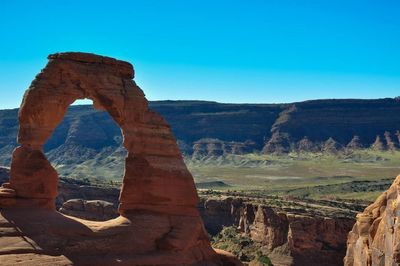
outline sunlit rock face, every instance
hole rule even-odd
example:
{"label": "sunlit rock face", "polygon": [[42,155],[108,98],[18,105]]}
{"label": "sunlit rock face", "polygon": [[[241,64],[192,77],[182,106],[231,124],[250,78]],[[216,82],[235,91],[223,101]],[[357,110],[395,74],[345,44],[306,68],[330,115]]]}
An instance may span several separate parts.
{"label": "sunlit rock face", "polygon": [[365,209],[364,212],[357,215],[357,221],[348,236],[346,257],[343,263],[347,266],[388,265],[399,265],[400,261],[400,175],[395,180],[390,188],[385,192],[372,204]]}
{"label": "sunlit rock face", "polygon": [[[48,64],[36,77],[25,94],[19,113],[19,123],[18,146],[13,153],[9,182],[4,183],[0,191],[1,225],[19,228],[18,234],[10,233],[13,238],[0,237],[0,254],[6,254],[0,261],[13,265],[16,253],[25,253],[20,259],[43,265],[101,265],[123,264],[128,265],[194,265],[200,263],[207,265],[221,265],[228,260],[235,264],[240,264],[234,258],[219,254],[212,249],[197,209],[198,199],[193,179],[185,165],[171,130],[162,117],[148,108],[148,103],[142,91],[133,81],[134,72],[131,64],[111,58],[84,53],[62,53],[50,55]],[[92,99],[95,109],[106,110],[120,127],[123,135],[123,145],[127,151],[123,181],[120,197],[118,218],[104,222],[94,222],[72,218],[63,215],[55,211],[55,199],[57,195],[58,174],[49,162],[43,152],[43,146],[54,130],[62,120],[69,105],[76,100],[85,98]]]}
{"label": "sunlit rock face", "polygon": [[323,212],[317,213],[312,210],[292,209],[288,206],[281,208],[274,206],[274,207],[254,202],[250,202],[243,198],[236,198],[228,197],[226,198],[202,198],[199,208],[204,221],[205,226],[210,233],[213,234],[222,230],[223,226],[236,226],[240,231],[249,236],[252,241],[259,244],[271,260],[274,265],[318,266],[323,265],[329,266],[342,265],[346,250],[346,238],[349,231],[354,223],[354,219],[327,212],[324,216]]}

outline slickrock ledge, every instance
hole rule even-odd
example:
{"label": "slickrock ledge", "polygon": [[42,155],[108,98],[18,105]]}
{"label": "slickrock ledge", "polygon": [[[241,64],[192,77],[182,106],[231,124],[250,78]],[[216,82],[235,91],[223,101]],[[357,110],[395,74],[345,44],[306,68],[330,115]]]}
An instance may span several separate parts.
{"label": "slickrock ledge", "polygon": [[[26,92],[19,113],[19,121],[18,146],[13,152],[10,181],[0,187],[0,265],[89,265],[242,265],[238,260],[222,252],[217,252],[211,248],[210,243],[197,209],[198,198],[193,179],[184,162],[170,128],[162,117],[148,108],[148,103],[142,91],[133,80],[134,72],[131,64],[111,58],[85,53],[61,53],[50,55],[48,64],[35,78]],[[96,222],[70,217],[57,212],[54,205],[57,192],[58,175],[43,153],[43,146],[63,118],[68,108],[76,99],[92,99],[96,109],[106,110],[121,128],[124,146],[128,152],[120,197],[119,217],[105,222]]]}
{"label": "slickrock ledge", "polygon": [[400,184],[400,176],[397,176],[391,187],[387,191],[380,195],[376,201],[365,209],[364,212],[357,215],[356,222],[348,236],[347,245],[347,252],[344,261],[344,266],[358,266],[381,265],[399,265],[400,263]]}

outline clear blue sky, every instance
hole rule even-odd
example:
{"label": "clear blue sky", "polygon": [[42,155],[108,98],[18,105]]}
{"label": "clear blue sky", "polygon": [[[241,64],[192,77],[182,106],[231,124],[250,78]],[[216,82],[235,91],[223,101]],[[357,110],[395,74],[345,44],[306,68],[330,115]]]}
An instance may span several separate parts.
{"label": "clear blue sky", "polygon": [[369,98],[400,96],[400,1],[370,0],[337,0],[333,1],[315,0],[292,1],[284,0],[222,1],[153,0],[131,1],[19,1],[5,0],[0,2],[0,109],[19,107],[23,93],[34,77],[46,63],[46,55],[61,51],[84,51],[106,55],[129,61],[135,65],[138,85],[142,86],[149,100],[179,99],[213,100],[223,102],[288,102],[322,98]]}

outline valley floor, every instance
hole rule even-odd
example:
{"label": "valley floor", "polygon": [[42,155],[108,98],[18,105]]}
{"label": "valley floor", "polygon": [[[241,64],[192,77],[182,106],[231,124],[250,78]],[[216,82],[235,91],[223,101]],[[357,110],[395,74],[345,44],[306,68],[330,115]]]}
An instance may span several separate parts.
{"label": "valley floor", "polygon": [[198,188],[222,191],[241,191],[247,194],[262,195],[293,196],[299,198],[339,200],[349,200],[374,201],[379,194],[390,186],[396,176],[400,174],[400,152],[378,152],[370,150],[362,150],[344,154],[302,153],[293,153],[286,155],[262,155],[252,154],[213,158],[205,158],[201,160],[185,160],[194,177]]}
{"label": "valley floor", "polygon": [[[185,158],[186,164],[193,175],[198,189],[203,190],[211,190],[217,192],[237,192],[251,196],[288,196],[302,199],[350,201],[355,200],[365,203],[374,201],[378,195],[388,188],[396,176],[400,174],[400,151],[375,151],[368,149],[364,149],[351,152],[334,154],[330,153],[293,153],[281,155],[248,154],[242,155],[232,155],[216,157],[206,157],[199,159]],[[60,175],[66,177],[95,184],[120,187],[123,173],[125,153],[121,152],[99,157],[103,158],[90,160],[72,166],[64,163],[53,163]]]}

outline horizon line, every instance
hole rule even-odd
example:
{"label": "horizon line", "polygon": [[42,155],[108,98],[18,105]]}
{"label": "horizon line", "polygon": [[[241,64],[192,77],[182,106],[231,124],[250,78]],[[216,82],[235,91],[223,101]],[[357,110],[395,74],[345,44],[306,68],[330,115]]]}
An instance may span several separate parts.
{"label": "horizon line", "polygon": [[[189,100],[184,99],[180,99],[172,100],[174,99],[156,100],[151,100],[147,99],[148,102],[189,102],[210,103],[221,104],[244,105],[287,105],[292,104],[309,102],[318,101],[357,101],[355,100],[364,101],[372,101],[387,100],[391,100],[400,101],[400,95],[395,97],[370,98],[326,98],[310,99],[301,101],[287,102],[224,102],[209,100],[197,100],[193,99]],[[78,103],[84,101],[93,101],[87,98],[85,99],[78,99],[73,103],[69,106],[89,106],[94,104],[92,103]],[[0,110],[12,110],[19,109],[20,107],[19,105],[18,107],[1,109]]]}

